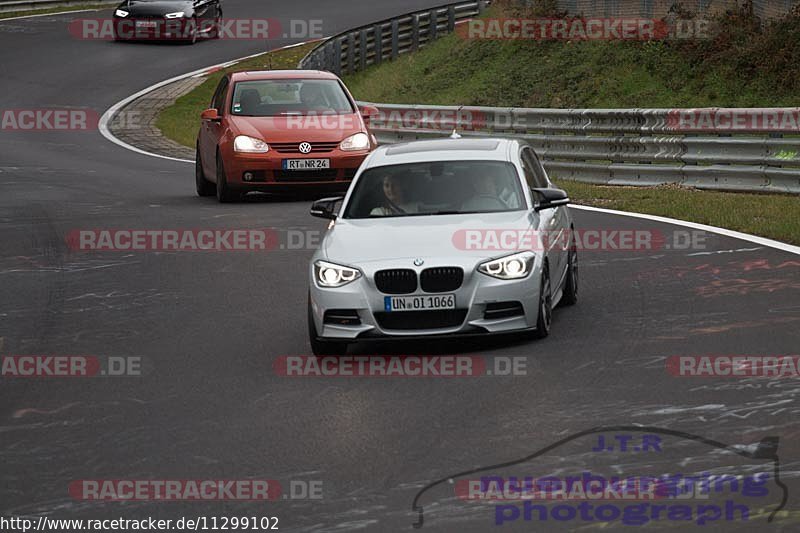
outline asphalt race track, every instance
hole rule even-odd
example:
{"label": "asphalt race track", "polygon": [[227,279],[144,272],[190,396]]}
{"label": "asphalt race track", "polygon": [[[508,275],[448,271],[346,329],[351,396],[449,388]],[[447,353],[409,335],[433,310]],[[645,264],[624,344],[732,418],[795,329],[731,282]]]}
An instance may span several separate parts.
{"label": "asphalt race track", "polygon": [[[147,372],[139,378],[49,379],[0,378],[1,514],[69,518],[178,518],[182,516],[278,516],[281,529],[291,531],[408,531],[418,515],[410,508],[415,495],[425,484],[455,473],[524,456],[564,436],[599,425],[649,425],[694,433],[728,443],[751,444],[767,436],[780,436],[781,475],[789,490],[788,511],[800,506],[798,378],[694,379],[672,377],[664,368],[668,355],[796,355],[800,346],[800,256],[724,236],[706,234],[705,249],[585,252],[580,256],[581,292],[578,306],[556,310],[551,336],[541,342],[512,337],[485,341],[358,345],[355,354],[457,354],[526,357],[528,375],[472,378],[289,378],[275,375],[272,362],[281,355],[310,355],[306,326],[307,263],[313,251],[281,249],[260,253],[79,252],[65,244],[71,230],[110,228],[266,228],[324,231],[325,223],[308,216],[309,201],[257,199],[229,206],[195,196],[192,165],[135,154],[106,141],[98,132],[0,132],[0,354],[56,354],[142,357]],[[72,18],[99,15],[80,13],[0,22],[0,107],[7,109],[88,107],[100,114],[120,100],[163,79],[266,49],[255,41],[206,41],[191,47],[76,40],[65,29]],[[67,491],[71,481],[85,479],[241,479],[322,480],[325,497],[271,502],[111,502],[75,500]],[[225,0],[225,17],[322,18],[325,35],[436,3],[417,0],[400,2],[296,0],[292,2]],[[451,501],[427,506],[424,531],[492,531],[492,511],[460,513]],[[578,228],[650,230],[671,237],[678,226],[576,209]],[[794,522],[710,524],[704,530],[797,531]],[[276,39],[269,49],[291,43]]]}

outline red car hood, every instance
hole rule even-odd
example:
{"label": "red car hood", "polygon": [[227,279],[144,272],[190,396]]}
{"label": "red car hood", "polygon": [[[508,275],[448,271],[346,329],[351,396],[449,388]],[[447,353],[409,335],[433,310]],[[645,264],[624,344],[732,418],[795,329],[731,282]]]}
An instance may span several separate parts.
{"label": "red car hood", "polygon": [[346,115],[308,116],[284,116],[268,117],[230,116],[230,123],[236,135],[245,135],[261,139],[267,142],[338,142],[353,134],[366,131],[361,118],[357,113]]}

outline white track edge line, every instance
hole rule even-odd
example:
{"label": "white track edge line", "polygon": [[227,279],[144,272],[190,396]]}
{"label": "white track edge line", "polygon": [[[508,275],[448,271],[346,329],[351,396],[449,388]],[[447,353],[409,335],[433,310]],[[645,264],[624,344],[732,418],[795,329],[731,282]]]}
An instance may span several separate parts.
{"label": "white track edge line", "polygon": [[194,160],[172,157],[154,153],[138,148],[119,139],[110,132],[108,124],[115,114],[131,102],[148,93],[174,82],[204,73],[214,68],[225,68],[235,64],[264,54],[283,50],[308,44],[317,40],[311,40],[253,54],[236,59],[209,66],[156,83],[118,102],[105,111],[99,121],[98,127],[101,135],[109,141],[123,148],[140,154],[167,160],[195,164]]}
{"label": "white track edge line", "polygon": [[658,222],[682,226],[705,231],[749,242],[795,254],[800,256],[800,247],[774,240],[749,234],[723,228],[665,217],[654,215],[632,212],[621,211],[574,204],[569,208],[625,216],[650,220]]}

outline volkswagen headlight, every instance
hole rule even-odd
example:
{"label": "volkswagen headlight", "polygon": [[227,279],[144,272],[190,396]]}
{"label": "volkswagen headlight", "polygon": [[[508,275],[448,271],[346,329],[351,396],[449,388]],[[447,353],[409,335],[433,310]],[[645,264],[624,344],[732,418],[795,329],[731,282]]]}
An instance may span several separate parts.
{"label": "volkswagen headlight", "polygon": [[359,278],[361,275],[360,271],[352,268],[320,260],[314,264],[315,278],[319,285],[323,287],[334,288],[343,286]]}
{"label": "volkswagen headlight", "polygon": [[527,251],[514,254],[482,263],[478,268],[479,272],[496,278],[505,280],[520,279],[527,277],[530,273],[532,269],[535,256],[532,252]]}
{"label": "volkswagen headlight", "polygon": [[243,135],[235,137],[234,144],[234,152],[251,153],[265,153],[269,151],[269,148],[267,143],[259,139]]}
{"label": "volkswagen headlight", "polygon": [[180,12],[167,13],[164,18],[171,19],[182,18],[184,15],[184,11],[180,11]]}
{"label": "volkswagen headlight", "polygon": [[370,146],[370,140],[366,133],[357,133],[340,142],[340,149],[343,151],[367,150]]}
{"label": "volkswagen headlight", "polygon": [[129,16],[129,12],[121,9],[117,9],[115,12],[115,16],[123,18]]}

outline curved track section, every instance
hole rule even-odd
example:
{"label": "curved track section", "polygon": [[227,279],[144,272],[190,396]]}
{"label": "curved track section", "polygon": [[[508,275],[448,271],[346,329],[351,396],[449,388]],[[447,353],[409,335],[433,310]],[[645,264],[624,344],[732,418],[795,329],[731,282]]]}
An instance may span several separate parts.
{"label": "curved track section", "polygon": [[[702,248],[682,249],[675,225],[590,211],[575,211],[579,229],[647,231],[664,235],[669,246],[647,251],[585,251],[581,257],[581,294],[578,306],[556,310],[552,335],[545,340],[505,339],[476,343],[399,344],[393,353],[473,354],[488,357],[523,356],[527,364],[527,376],[463,379],[291,379],[275,375],[272,363],[282,355],[308,355],[305,318],[307,248],[254,253],[77,252],[66,245],[73,229],[278,228],[278,234],[313,235],[325,226],[307,215],[308,203],[260,199],[226,206],[195,197],[189,165],[139,155],[105,141],[98,132],[4,132],[0,133],[0,350],[2,354],[83,354],[142,357],[147,371],[139,378],[53,379],[2,379],[2,516],[48,514],[60,518],[176,518],[187,515],[272,515],[281,517],[281,529],[295,531],[408,530],[415,517],[410,504],[420,488],[453,472],[523,456],[565,435],[600,425],[644,424],[699,434],[725,442],[757,442],[767,435],[780,436],[785,481],[790,488],[789,509],[796,508],[798,414],[796,378],[682,379],[665,372],[665,359],[670,355],[796,354],[800,341],[800,261],[795,254],[722,235],[706,234]],[[0,22],[0,91],[3,109],[90,107],[99,113],[138,90],[185,72],[264,50],[264,44],[245,41],[204,42],[192,47],[74,40],[65,29],[75,14]],[[70,498],[66,487],[76,479],[312,479],[324,482],[324,499],[262,503],[98,502]],[[283,3],[227,0],[226,17],[322,18],[326,34],[436,2],[295,1]],[[489,510],[476,517],[448,513],[424,527],[434,531],[486,531],[492,524]],[[361,355],[386,349],[382,346],[362,345]]]}

